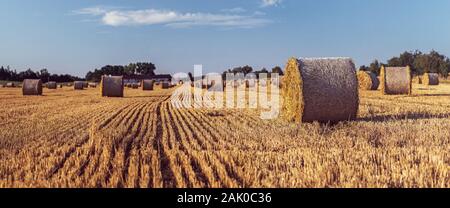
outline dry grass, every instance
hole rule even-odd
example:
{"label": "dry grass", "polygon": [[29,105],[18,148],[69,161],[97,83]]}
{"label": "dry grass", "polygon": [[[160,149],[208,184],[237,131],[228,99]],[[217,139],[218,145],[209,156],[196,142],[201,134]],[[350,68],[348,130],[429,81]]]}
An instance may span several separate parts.
{"label": "dry grass", "polygon": [[356,121],[341,123],[333,126],[317,124],[291,124],[280,121],[260,121],[258,110],[243,110],[174,109],[168,99],[174,89],[163,90],[157,85],[154,91],[127,89],[124,98],[102,98],[97,89],[75,91],[69,86],[57,91],[44,90],[44,97],[22,97],[20,89],[0,88],[0,187],[450,187],[450,84],[442,84],[438,86],[425,86],[414,85],[414,94],[410,96],[383,96],[377,91],[360,91],[360,115]]}

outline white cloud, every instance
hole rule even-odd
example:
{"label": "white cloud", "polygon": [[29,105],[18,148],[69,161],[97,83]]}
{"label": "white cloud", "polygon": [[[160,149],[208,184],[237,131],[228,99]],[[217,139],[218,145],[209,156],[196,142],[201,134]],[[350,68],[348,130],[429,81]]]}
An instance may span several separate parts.
{"label": "white cloud", "polygon": [[[271,21],[260,16],[256,15],[219,14],[209,13],[182,13],[174,11],[166,10],[149,9],[143,10],[130,10],[110,9],[106,9],[99,7],[94,7],[90,8],[87,8],[76,11],[77,14],[88,15],[99,17],[101,22],[106,25],[113,26],[128,26],[151,25],[163,25],[176,28],[184,28],[196,26],[212,26],[232,28],[249,28],[260,27],[271,23]],[[242,10],[235,8],[234,13]]]}
{"label": "white cloud", "polygon": [[235,7],[237,8],[225,9],[221,10],[222,12],[235,13],[242,13],[246,12],[246,9],[239,7]]}
{"label": "white cloud", "polygon": [[282,3],[282,0],[262,0],[261,5],[261,7],[264,7],[277,6]]}

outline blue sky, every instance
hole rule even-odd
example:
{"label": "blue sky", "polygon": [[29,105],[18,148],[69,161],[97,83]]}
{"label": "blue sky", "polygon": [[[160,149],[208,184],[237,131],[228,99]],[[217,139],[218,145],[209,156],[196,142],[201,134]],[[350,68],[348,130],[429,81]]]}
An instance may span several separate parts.
{"label": "blue sky", "polygon": [[63,0],[0,0],[0,65],[8,65],[19,70],[48,68],[51,73],[67,73],[83,76],[89,71],[107,64],[124,64],[140,61],[151,61],[157,65],[158,73],[192,72],[194,64],[203,64],[206,72],[220,72],[232,67],[248,64],[257,69],[270,68],[276,65],[284,66],[289,57],[316,57],[341,56],[352,57],[358,65],[367,64],[374,59],[385,60],[406,50],[419,49],[426,52],[433,49],[450,56],[450,1],[446,0],[248,0],[101,0],[79,0],[75,1]]}

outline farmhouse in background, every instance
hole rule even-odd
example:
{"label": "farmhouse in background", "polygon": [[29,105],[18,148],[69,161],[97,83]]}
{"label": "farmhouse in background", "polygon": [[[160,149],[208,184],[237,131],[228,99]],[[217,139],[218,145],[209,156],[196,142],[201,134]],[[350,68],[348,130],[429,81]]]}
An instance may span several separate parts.
{"label": "farmhouse in background", "polygon": [[169,74],[161,74],[159,75],[124,75],[124,84],[130,84],[137,83],[141,83],[142,80],[152,80],[156,82],[171,82],[172,80],[172,76]]}

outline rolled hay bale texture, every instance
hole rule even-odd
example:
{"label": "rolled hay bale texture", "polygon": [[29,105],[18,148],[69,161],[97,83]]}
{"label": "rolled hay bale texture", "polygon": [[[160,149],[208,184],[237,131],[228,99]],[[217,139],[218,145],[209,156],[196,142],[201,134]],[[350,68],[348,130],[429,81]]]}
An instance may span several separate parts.
{"label": "rolled hay bale texture", "polygon": [[23,82],[22,87],[22,91],[24,96],[29,95],[42,95],[42,90],[43,86],[42,85],[42,81],[39,79],[25,79]]}
{"label": "rolled hay bale texture", "polygon": [[282,115],[287,121],[304,122],[312,122],[317,121],[323,123],[335,123],[342,121],[351,120],[356,118],[359,106],[359,96],[358,85],[355,66],[352,60],[348,58],[315,58],[301,59],[291,58],[287,64],[283,80],[282,97],[283,95]]}
{"label": "rolled hay bale texture", "polygon": [[46,87],[49,89],[57,89],[57,87],[58,87],[56,82],[47,82]]}
{"label": "rolled hay bale texture", "polygon": [[89,86],[88,82],[84,81],[83,84],[83,88],[88,88]]}
{"label": "rolled hay bale texture", "polygon": [[170,87],[170,83],[165,81],[163,82],[162,83],[162,89],[169,89]]}
{"label": "rolled hay bale texture", "polygon": [[141,84],[143,92],[144,91],[152,91],[154,88],[154,80],[143,80]]}
{"label": "rolled hay bale texture", "polygon": [[84,88],[84,82],[80,81],[76,81],[73,83],[74,89],[75,90],[83,90]]}
{"label": "rolled hay bale texture", "polygon": [[100,86],[102,95],[104,97],[123,97],[124,93],[124,88],[123,77],[121,76],[102,76],[101,82]]}
{"label": "rolled hay bale texture", "polygon": [[381,90],[382,94],[387,95],[411,95],[412,91],[412,84],[410,66],[404,67],[385,67],[383,66],[380,71],[381,83]]}
{"label": "rolled hay bale texture", "polygon": [[376,75],[374,73],[365,71],[358,71],[357,76],[358,80],[359,88],[363,90],[377,90],[380,84],[380,82]]}
{"label": "rolled hay bale texture", "polygon": [[439,85],[439,74],[435,73],[425,73],[423,76],[422,80],[425,85]]}

